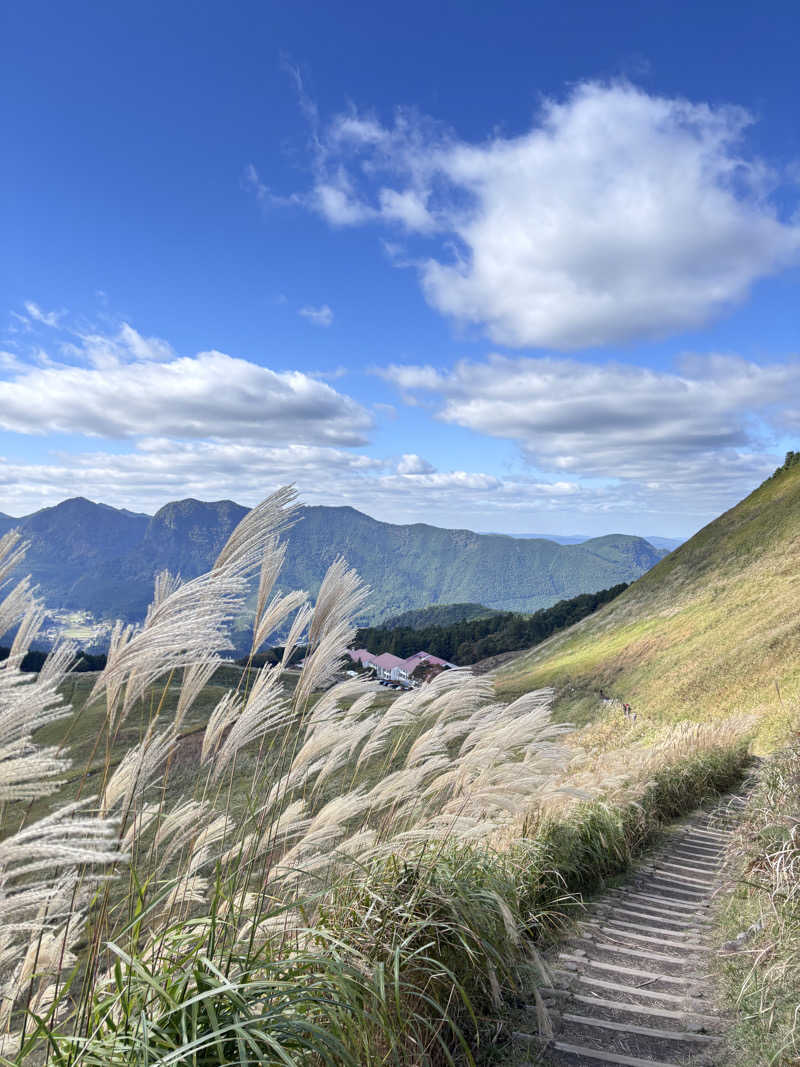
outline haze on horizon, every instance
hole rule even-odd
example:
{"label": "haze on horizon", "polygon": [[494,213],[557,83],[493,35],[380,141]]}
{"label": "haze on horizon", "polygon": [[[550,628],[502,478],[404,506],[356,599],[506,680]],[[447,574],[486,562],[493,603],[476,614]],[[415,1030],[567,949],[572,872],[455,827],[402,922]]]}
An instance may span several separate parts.
{"label": "haze on horizon", "polygon": [[295,483],[308,504],[349,505],[383,521],[512,533],[689,535],[758,485],[797,444],[800,424],[798,165],[796,15],[783,3],[700,9],[687,3],[530,5],[514,0],[497,12],[410,3],[400,13],[369,5],[246,4],[199,14],[187,4],[142,4],[125,13],[84,0],[66,8],[35,2],[8,11],[4,79],[11,99],[3,182],[6,246],[0,345],[0,513],[19,516],[75,495],[145,513],[184,497],[254,504],[279,484]]}

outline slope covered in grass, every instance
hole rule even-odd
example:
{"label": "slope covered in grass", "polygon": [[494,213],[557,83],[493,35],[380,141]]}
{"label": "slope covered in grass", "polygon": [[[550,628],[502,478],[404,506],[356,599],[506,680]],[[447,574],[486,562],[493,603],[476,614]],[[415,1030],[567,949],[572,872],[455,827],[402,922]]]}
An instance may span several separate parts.
{"label": "slope covered in grass", "polygon": [[762,743],[783,733],[800,691],[800,617],[797,609],[800,590],[800,466],[791,463],[777,472],[744,500],[707,526],[641,578],[611,604],[502,669],[497,676],[498,691],[505,697],[549,684],[557,687],[559,715],[580,722],[592,718],[601,708],[599,690],[628,703],[646,723],[693,719],[754,711],[763,715]]}

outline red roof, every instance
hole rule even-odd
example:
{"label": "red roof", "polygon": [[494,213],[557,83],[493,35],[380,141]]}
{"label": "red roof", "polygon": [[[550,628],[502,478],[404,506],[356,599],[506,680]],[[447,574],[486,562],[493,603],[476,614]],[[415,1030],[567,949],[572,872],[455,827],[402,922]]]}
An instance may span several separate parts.
{"label": "red roof", "polygon": [[410,674],[421,663],[429,663],[436,666],[445,667],[454,667],[455,665],[441,658],[421,650],[405,660],[387,652],[376,656],[366,649],[349,649],[348,653],[352,660],[359,662],[364,666],[373,664],[386,670],[391,670],[398,667],[403,669]]}
{"label": "red roof", "polygon": [[348,653],[352,660],[363,663],[366,660],[370,660],[373,658],[367,649],[347,649]]}
{"label": "red roof", "polygon": [[370,660],[378,666],[388,670],[398,667],[405,669],[406,661],[390,653],[384,653],[374,657]]}
{"label": "red roof", "polygon": [[427,662],[439,666],[446,666],[450,667],[455,666],[441,658],[423,651],[421,651],[408,658],[405,662],[406,669],[410,674],[420,663]]}

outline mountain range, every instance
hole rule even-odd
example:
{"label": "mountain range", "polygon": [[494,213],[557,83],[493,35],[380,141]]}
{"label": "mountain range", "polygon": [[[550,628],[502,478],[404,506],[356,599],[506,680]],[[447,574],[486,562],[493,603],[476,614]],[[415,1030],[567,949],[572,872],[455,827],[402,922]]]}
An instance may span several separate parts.
{"label": "mountain range", "polygon": [[[658,562],[666,553],[642,538],[628,535],[608,535],[565,546],[544,538],[522,539],[500,534],[478,534],[468,530],[445,529],[425,524],[399,525],[381,522],[351,507],[312,507],[299,508],[298,520],[288,534],[288,550],[280,581],[282,589],[301,588],[315,595],[327,566],[342,554],[372,588],[372,595],[361,621],[367,623],[433,604],[477,603],[491,609],[531,612],[564,598],[634,580]],[[209,502],[187,499],[167,504],[151,517],[76,497],[19,519],[0,514],[0,533],[17,526],[30,544],[25,563],[49,609],[85,610],[97,617],[141,621],[151,597],[154,575],[165,568],[189,578],[207,570],[230,533],[249,509],[228,500]]]}
{"label": "mountain range", "polygon": [[[551,540],[559,544],[575,544],[584,543],[592,538],[589,534],[578,534],[570,535],[547,533],[514,533],[509,535],[521,539],[544,539]],[[657,548],[662,548],[670,552],[684,542],[684,538],[674,538],[657,535],[643,535],[644,539]]]}

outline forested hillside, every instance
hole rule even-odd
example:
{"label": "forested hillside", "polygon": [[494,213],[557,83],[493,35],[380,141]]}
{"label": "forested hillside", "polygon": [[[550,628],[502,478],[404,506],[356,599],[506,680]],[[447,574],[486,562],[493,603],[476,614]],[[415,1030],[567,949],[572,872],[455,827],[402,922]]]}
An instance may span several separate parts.
{"label": "forested hillside", "polygon": [[382,621],[380,625],[382,629],[389,630],[404,627],[415,629],[444,626],[472,619],[483,618],[497,613],[483,605],[471,603],[435,604],[423,608],[410,610]]}
{"label": "forested hillside", "polygon": [[[406,625],[396,626],[397,619],[390,620],[386,626],[360,629],[356,638],[356,647],[365,647],[376,653],[390,652],[404,659],[422,650],[464,666],[488,657],[537,645],[554,633],[579,621],[619,595],[628,587],[622,583],[611,588],[561,601],[549,608],[542,609],[530,616],[513,613],[499,613],[464,619],[450,624],[417,628]],[[412,618],[417,613],[408,613]]]}
{"label": "forested hillside", "polygon": [[[388,616],[434,604],[475,603],[489,610],[531,612],[566,598],[629,581],[644,573],[665,554],[641,538],[612,534],[574,545],[440,528],[424,524],[398,525],[380,522],[352,508],[301,507],[287,537],[287,556],[280,580],[282,589],[301,588],[315,596],[326,569],[338,556],[344,556],[373,590],[362,614],[364,622],[379,622]],[[99,618],[142,619],[151,599],[154,576],[165,568],[190,579],[207,568],[247,509],[231,501],[203,502],[189,499],[165,505],[152,518],[75,498],[15,522],[31,546],[25,563],[49,609],[87,610]]]}

